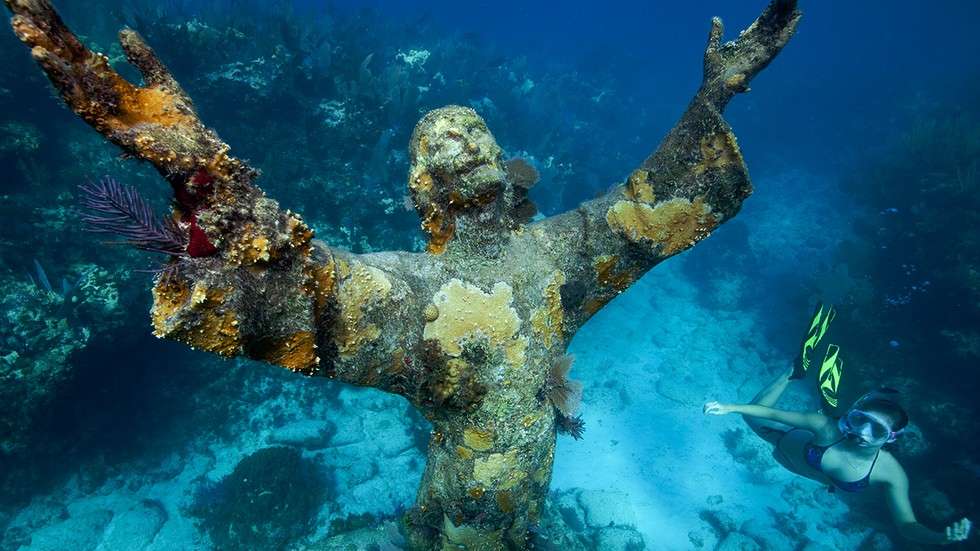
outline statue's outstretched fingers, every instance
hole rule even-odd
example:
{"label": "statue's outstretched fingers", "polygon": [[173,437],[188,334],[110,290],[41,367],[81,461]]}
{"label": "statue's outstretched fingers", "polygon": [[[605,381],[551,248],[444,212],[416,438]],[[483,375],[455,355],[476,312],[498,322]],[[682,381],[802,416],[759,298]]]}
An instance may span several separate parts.
{"label": "statue's outstretched fingers", "polygon": [[724,26],[722,20],[718,17],[713,17],[711,23],[708,40],[704,55],[704,74],[706,78],[710,75],[721,70],[723,61],[720,53],[721,45],[721,41],[724,31]]}
{"label": "statue's outstretched fingers", "polygon": [[178,96],[189,105],[192,101],[156,54],[135,30],[127,28],[119,32],[119,42],[129,62],[140,72],[146,85],[158,85],[166,88]]}
{"label": "statue's outstretched fingers", "polygon": [[795,0],[773,0],[759,17],[732,42],[722,43],[723,25],[718,18],[713,18],[704,57],[704,77],[700,95],[701,99],[721,112],[734,95],[748,91],[751,79],[768,65],[791,39],[802,15]]}
{"label": "statue's outstretched fingers", "polygon": [[14,15],[11,21],[12,26],[17,36],[31,47],[39,46],[71,61],[76,57],[85,53],[86,49],[72,32],[66,26],[47,0],[5,0],[6,4]]}

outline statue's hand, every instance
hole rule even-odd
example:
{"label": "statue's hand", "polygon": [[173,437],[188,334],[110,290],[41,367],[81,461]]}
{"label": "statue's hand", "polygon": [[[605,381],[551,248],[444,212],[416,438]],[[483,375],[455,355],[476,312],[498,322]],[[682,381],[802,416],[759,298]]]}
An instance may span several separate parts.
{"label": "statue's hand", "polygon": [[88,49],[63,22],[48,0],[3,0],[13,14],[11,24],[17,36],[31,48],[31,55],[44,71],[70,108],[101,134],[133,156],[151,162],[170,180],[182,180],[204,166],[216,177],[230,172],[226,158],[227,146],[209,129],[201,123],[188,96],[155,54],[136,32],[125,28],[119,34],[119,40],[127,59],[140,73],[143,79],[142,86],[131,84],[112,68],[106,56]]}
{"label": "statue's hand", "polygon": [[792,37],[801,15],[796,6],[796,0],[773,0],[766,9],[736,40],[722,43],[724,28],[720,18],[713,18],[707,47],[704,56],[704,78],[701,94],[720,111],[733,95],[748,91],[750,80],[771,62]]}

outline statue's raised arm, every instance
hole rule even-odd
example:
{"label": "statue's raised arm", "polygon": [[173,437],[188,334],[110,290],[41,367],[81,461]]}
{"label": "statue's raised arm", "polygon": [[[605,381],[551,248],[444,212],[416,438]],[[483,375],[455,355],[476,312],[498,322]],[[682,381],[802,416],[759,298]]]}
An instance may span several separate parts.
{"label": "statue's raised arm", "polygon": [[310,375],[323,374],[356,384],[374,386],[404,394],[408,388],[419,386],[403,376],[379,376],[379,363],[390,373],[390,364],[401,360],[400,340],[368,337],[400,333],[385,330],[386,325],[398,326],[412,303],[398,300],[412,293],[399,271],[406,268],[397,256],[377,258],[372,262],[313,240],[313,233],[298,215],[283,209],[254,184],[259,172],[229,154],[230,148],[199,119],[189,96],[139,35],[126,28],[118,36],[128,60],[144,77],[141,87],[128,82],[111,67],[106,57],[85,47],[67,27],[47,0],[4,0],[13,13],[12,26],[69,107],[86,122],[129,156],[152,163],[174,190],[174,216],[185,233],[186,250],[174,256],[163,276],[156,279],[152,320],[155,334],[225,356],[244,355]]}
{"label": "statue's raised arm", "polygon": [[704,57],[703,83],[682,117],[652,155],[629,175],[625,183],[604,196],[582,204],[576,209],[545,220],[531,227],[566,272],[569,283],[564,293],[569,311],[567,328],[572,331],[661,260],[690,248],[738,212],[744,199],[751,193],[751,183],[735,137],[721,113],[733,95],[747,91],[750,80],[773,60],[793,35],[801,15],[794,0],[775,0],[735,41],[722,43],[723,26],[720,19],[713,18]]}

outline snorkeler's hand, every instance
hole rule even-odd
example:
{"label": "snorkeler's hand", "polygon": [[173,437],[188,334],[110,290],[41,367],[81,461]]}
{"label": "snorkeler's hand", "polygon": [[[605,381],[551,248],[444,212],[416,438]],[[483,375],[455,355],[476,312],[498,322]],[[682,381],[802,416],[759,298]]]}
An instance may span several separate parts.
{"label": "snorkeler's hand", "polygon": [[950,543],[964,541],[968,538],[972,527],[971,521],[966,518],[964,518],[945,528],[946,541]]}
{"label": "snorkeler's hand", "polygon": [[715,401],[709,401],[703,405],[703,413],[706,415],[725,415],[734,412],[734,407],[731,405],[725,404]]}

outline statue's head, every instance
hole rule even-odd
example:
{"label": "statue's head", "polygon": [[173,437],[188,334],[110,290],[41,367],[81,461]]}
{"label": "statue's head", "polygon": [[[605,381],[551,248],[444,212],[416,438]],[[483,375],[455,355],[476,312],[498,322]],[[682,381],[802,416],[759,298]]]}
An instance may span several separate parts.
{"label": "statue's head", "polygon": [[449,106],[434,110],[425,115],[417,125],[410,142],[410,154],[411,166],[408,184],[412,199],[422,221],[422,227],[429,237],[428,251],[434,253],[442,253],[452,239],[467,237],[497,237],[514,225],[513,205],[525,200],[526,188],[519,188],[516,194],[507,174],[507,165],[502,158],[502,152],[484,121],[473,109],[459,106]]}

